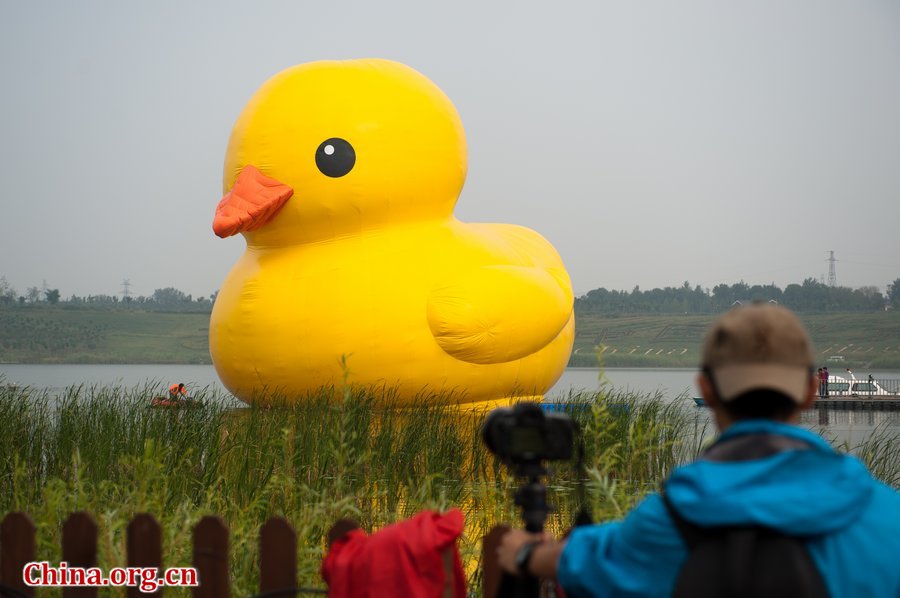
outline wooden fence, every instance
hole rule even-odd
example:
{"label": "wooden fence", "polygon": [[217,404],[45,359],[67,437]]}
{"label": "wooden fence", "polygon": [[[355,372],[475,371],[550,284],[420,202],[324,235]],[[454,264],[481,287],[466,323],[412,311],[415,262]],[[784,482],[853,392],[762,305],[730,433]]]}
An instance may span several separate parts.
{"label": "wooden fence", "polygon": [[[310,590],[299,591],[297,576],[297,544],[296,533],[288,521],[280,517],[272,517],[260,528],[260,573],[259,596],[293,596],[299,593],[315,593]],[[196,569],[199,584],[191,588],[194,598],[226,598],[231,596],[229,564],[229,530],[219,516],[205,516],[193,528],[192,567]],[[15,512],[7,515],[0,524],[0,596],[33,596],[35,588],[25,585],[22,569],[30,562],[36,561],[35,525],[25,513]],[[79,512],[70,515],[62,527],[62,561],[70,567],[89,568],[97,566],[97,525],[89,513]],[[126,531],[127,567],[155,568],[162,573],[162,529],[151,514],[139,514],[129,524]],[[485,598],[496,597],[501,584],[502,574],[496,559],[496,549],[503,533],[510,528],[498,525],[483,539],[482,550],[483,577],[482,594]],[[62,598],[88,598],[98,596],[98,587],[70,587],[62,587]],[[328,544],[358,526],[350,520],[339,520],[328,533]],[[164,586],[151,593],[144,593],[136,586],[128,586],[125,594],[130,598],[163,596]],[[452,569],[448,564],[445,573],[452,576]]]}
{"label": "wooden fence", "polygon": [[[193,548],[192,565],[197,571],[199,585],[192,587],[192,595],[199,598],[222,598],[231,596],[229,565],[229,530],[218,516],[205,516],[193,529]],[[272,517],[260,529],[260,594],[291,596],[297,594],[297,539],[292,527],[284,518]],[[27,586],[22,578],[25,565],[36,560],[35,526],[25,513],[9,513],[0,524],[0,584],[7,589],[4,595],[34,596],[34,588]],[[162,572],[162,529],[151,514],[139,514],[129,523],[126,533],[127,567],[153,567]],[[90,514],[79,512],[69,516],[62,528],[62,560],[72,567],[97,567],[97,526]],[[98,596],[98,587],[63,587],[63,598],[84,598]],[[164,587],[147,594],[134,585],[126,589],[128,598],[162,596]]]}

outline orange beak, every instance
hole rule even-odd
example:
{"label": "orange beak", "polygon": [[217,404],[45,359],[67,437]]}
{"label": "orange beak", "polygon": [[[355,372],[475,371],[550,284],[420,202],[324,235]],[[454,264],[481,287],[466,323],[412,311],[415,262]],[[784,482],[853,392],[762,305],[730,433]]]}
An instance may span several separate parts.
{"label": "orange beak", "polygon": [[239,174],[232,188],[218,204],[213,224],[213,232],[222,239],[241,232],[257,230],[271,220],[294,193],[291,187],[264,175],[252,165],[246,165]]}

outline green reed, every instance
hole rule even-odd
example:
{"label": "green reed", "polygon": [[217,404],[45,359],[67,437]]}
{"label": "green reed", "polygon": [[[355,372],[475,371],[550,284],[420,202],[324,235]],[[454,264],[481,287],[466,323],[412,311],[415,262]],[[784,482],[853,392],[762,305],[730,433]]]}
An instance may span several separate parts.
{"label": "green reed", "polygon": [[900,434],[887,425],[879,425],[865,440],[848,450],[859,457],[874,476],[896,489],[900,489]]}
{"label": "green reed", "polygon": [[[484,415],[443,406],[454,398],[423,393],[412,406],[398,407],[391,389],[325,388],[291,405],[279,396],[269,396],[273,408],[241,407],[207,389],[195,394],[196,408],[151,409],[154,385],[135,388],[78,386],[57,394],[4,385],[0,379],[0,513],[19,510],[29,513],[38,527],[38,558],[58,563],[61,525],[70,513],[84,509],[94,516],[99,526],[98,565],[107,568],[125,563],[125,528],[135,513],[151,512],[163,526],[164,562],[170,566],[190,563],[191,529],[204,514],[220,514],[231,530],[232,576],[236,595],[251,595],[258,584],[258,529],[270,515],[285,516],[298,533],[300,584],[322,588],[318,571],[325,548],[324,535],[333,522],[342,517],[356,518],[367,531],[377,529],[425,509],[461,508],[466,516],[466,530],[459,547],[476,587],[481,537],[496,523],[519,521],[511,496],[519,482],[484,449],[478,432]],[[548,481],[550,502],[557,506],[547,525],[555,533],[566,531],[580,505],[579,483],[587,488],[588,504],[597,520],[617,518],[658,485],[672,468],[695,457],[703,430],[698,430],[696,411],[681,401],[670,402],[662,396],[602,391],[595,393],[574,393],[566,399],[583,432],[585,475],[571,463],[554,463]],[[896,449],[889,444],[870,447],[878,455],[889,449],[896,464]]]}

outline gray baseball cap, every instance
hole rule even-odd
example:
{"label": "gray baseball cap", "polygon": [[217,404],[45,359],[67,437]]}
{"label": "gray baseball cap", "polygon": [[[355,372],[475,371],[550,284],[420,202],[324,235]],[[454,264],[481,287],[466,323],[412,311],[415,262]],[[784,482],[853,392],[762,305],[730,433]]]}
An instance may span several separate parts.
{"label": "gray baseball cap", "polygon": [[800,321],[790,310],[774,304],[753,304],[732,309],[716,320],[706,335],[703,351],[703,367],[711,371],[721,401],[730,401],[749,391],[764,389],[778,391],[800,404],[805,400],[814,360],[813,348],[808,333]]}

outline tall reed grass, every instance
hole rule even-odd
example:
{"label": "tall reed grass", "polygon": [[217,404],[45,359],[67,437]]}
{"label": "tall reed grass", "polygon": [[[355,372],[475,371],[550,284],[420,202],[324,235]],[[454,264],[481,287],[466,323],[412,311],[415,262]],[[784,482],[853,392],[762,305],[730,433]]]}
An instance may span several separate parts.
{"label": "tall reed grass", "polygon": [[[38,528],[38,559],[59,562],[60,528],[70,512],[84,510],[93,514],[99,524],[99,566],[107,568],[125,563],[125,528],[135,513],[152,512],[164,527],[164,563],[174,566],[190,563],[191,528],[204,514],[222,515],[231,530],[232,578],[237,595],[251,595],[258,584],[258,530],[267,517],[281,514],[294,524],[300,548],[298,563],[302,586],[323,587],[318,571],[325,548],[324,534],[337,518],[354,517],[367,531],[380,528],[424,509],[462,508],[466,516],[466,530],[460,548],[474,587],[479,583],[480,538],[496,523],[519,521],[511,496],[518,483],[483,447],[478,433],[484,415],[442,406],[449,398],[423,394],[413,407],[395,408],[390,389],[326,388],[296,405],[268,409],[240,407],[208,390],[195,394],[201,405],[188,409],[153,409],[148,407],[154,387],[72,387],[58,395],[32,389],[8,387],[0,379],[0,514],[19,509],[30,514]],[[547,526],[557,534],[567,529],[580,505],[578,482],[588,485],[588,503],[597,521],[618,518],[658,485],[673,468],[697,455],[702,434],[695,411],[684,401],[671,402],[660,396],[605,391],[569,395],[570,411],[583,430],[586,477],[570,463],[556,463],[548,481],[550,502],[558,506]]]}

